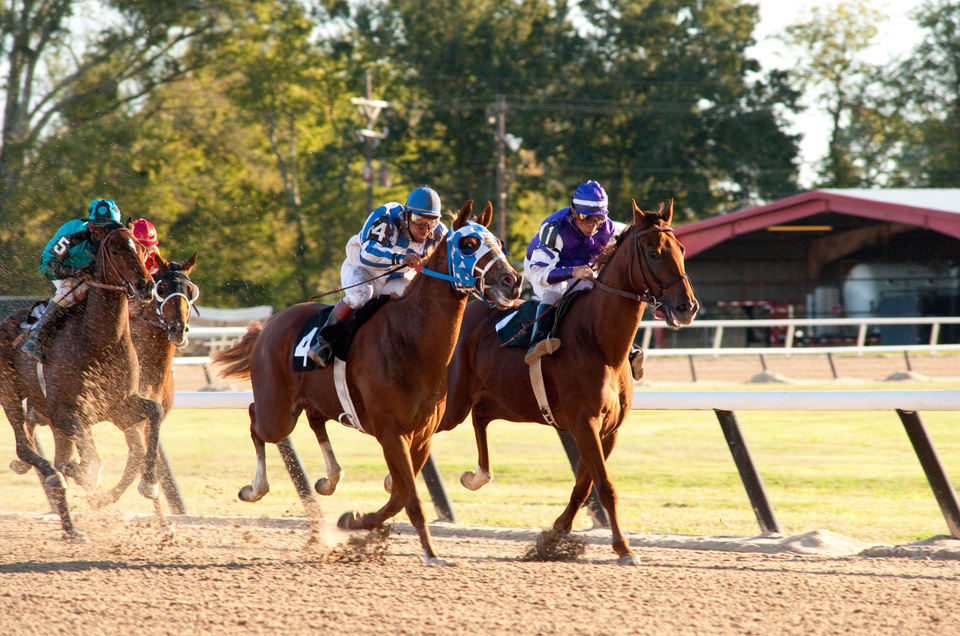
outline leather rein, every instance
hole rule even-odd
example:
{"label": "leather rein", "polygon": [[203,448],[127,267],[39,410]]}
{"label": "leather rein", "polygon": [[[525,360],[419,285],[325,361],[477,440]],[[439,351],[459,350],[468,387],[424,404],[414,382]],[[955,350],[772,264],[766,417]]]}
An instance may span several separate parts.
{"label": "leather rein", "polygon": [[[635,238],[636,246],[642,265],[641,270],[644,280],[643,293],[628,292],[602,283],[597,279],[591,281],[595,286],[604,291],[656,307],[662,304],[659,298],[672,286],[684,280],[689,280],[687,275],[683,274],[677,276],[665,284],[658,277],[650,264],[647,256],[640,243],[640,236],[654,232],[673,233],[673,228],[669,226],[653,227],[637,232]],[[651,278],[653,282],[659,289],[657,293],[652,293],[648,278]],[[632,266],[630,272],[630,282],[632,287],[637,288],[633,283]]]}
{"label": "leather rein", "polygon": [[[129,299],[135,298],[132,285],[124,280],[124,285],[114,285],[91,280],[86,281],[88,285],[105,290],[122,292],[126,294]],[[100,249],[104,254],[106,263],[115,274],[122,280],[123,278],[110,255],[109,251],[105,249]],[[116,232],[126,228],[117,228],[105,237],[102,242],[104,244]]]}

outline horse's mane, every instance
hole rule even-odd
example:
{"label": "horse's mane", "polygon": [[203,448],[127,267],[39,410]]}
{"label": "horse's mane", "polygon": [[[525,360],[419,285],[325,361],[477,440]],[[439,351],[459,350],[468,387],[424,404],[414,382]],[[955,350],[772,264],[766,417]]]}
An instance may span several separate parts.
{"label": "horse's mane", "polygon": [[615,240],[613,242],[609,242],[595,261],[595,266],[598,273],[602,271],[623,241],[626,234],[633,223],[631,222],[626,228],[615,236]]}
{"label": "horse's mane", "polygon": [[[608,264],[613,255],[620,246],[631,228],[636,226],[632,220],[624,229],[615,236],[615,240],[607,244],[595,262],[595,267],[598,274],[603,271],[604,267]],[[660,216],[659,212],[643,212],[643,218],[651,217],[656,218]],[[660,205],[662,210],[663,204]]]}

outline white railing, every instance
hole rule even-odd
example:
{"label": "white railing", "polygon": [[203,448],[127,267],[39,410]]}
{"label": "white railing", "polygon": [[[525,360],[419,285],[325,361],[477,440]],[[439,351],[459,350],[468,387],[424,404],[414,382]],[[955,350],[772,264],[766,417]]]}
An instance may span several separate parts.
{"label": "white railing", "polygon": [[[960,411],[960,391],[950,390],[847,390],[825,391],[801,390],[714,390],[708,391],[656,390],[639,389],[634,391],[633,410],[644,410],[813,411],[890,411],[898,409],[912,411]],[[177,409],[245,409],[253,400],[253,391],[224,392],[176,391],[174,404]]]}
{"label": "white railing", "polygon": [[[640,322],[641,344],[647,357],[673,356],[789,354],[875,353],[923,352],[927,353],[960,351],[960,344],[942,344],[938,342],[942,325],[960,325],[960,317],[899,317],[895,318],[866,317],[862,318],[825,318],[697,320],[682,329],[713,329],[711,347],[651,348],[654,330],[669,328],[663,321],[644,320]],[[722,347],[724,330],[737,328],[781,328],[785,330],[784,346],[744,347]],[[926,344],[900,345],[869,344],[867,340],[869,327],[930,325],[930,335]],[[793,346],[800,326],[816,330],[825,327],[855,327],[858,332],[853,345],[813,345]],[[191,326],[190,335],[191,340],[205,340],[212,351],[225,346],[245,333],[246,326]],[[208,356],[175,357],[174,363],[180,365],[207,365],[210,361]]]}
{"label": "white railing", "polygon": [[[865,317],[857,318],[734,319],[730,320],[697,320],[682,329],[714,329],[711,347],[685,348],[650,348],[654,329],[669,328],[661,321],[641,321],[640,327],[642,346],[647,356],[710,355],[802,354],[857,353],[872,352],[879,353],[912,351],[931,352],[960,351],[960,344],[942,344],[938,342],[942,325],[960,324],[960,317]],[[930,324],[931,328],[927,344],[901,345],[872,345],[867,343],[868,327],[891,326],[909,326]],[[722,347],[724,330],[729,328],[785,328],[784,345],[779,347]],[[857,333],[855,344],[822,346],[816,345],[793,346],[799,327],[807,327],[814,330],[826,327],[856,327]]]}

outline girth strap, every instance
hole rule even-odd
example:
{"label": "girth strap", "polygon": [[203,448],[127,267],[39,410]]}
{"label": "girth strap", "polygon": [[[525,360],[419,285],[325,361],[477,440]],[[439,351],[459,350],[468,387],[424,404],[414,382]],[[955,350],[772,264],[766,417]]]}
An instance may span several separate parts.
{"label": "girth strap", "polygon": [[346,377],[346,362],[337,357],[334,357],[334,374],[335,386],[343,411],[338,417],[338,421],[345,426],[351,427],[361,432],[366,433],[361,424],[350,395]]}
{"label": "girth strap", "polygon": [[529,373],[533,390],[539,406],[541,414],[546,422],[550,425],[559,429],[551,410],[548,400],[543,379],[541,365],[542,358],[536,360],[533,364],[529,365]]}

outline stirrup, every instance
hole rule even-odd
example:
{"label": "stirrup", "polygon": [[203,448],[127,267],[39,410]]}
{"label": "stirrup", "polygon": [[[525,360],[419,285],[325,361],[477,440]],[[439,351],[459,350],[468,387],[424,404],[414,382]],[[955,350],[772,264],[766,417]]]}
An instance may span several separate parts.
{"label": "stirrup", "polygon": [[526,354],[524,360],[528,365],[532,364],[545,355],[552,354],[561,347],[561,341],[557,338],[546,337],[531,347]]}
{"label": "stirrup", "polygon": [[31,357],[35,360],[39,362],[41,358],[41,353],[38,334],[30,332],[24,340],[18,345],[17,350]]}
{"label": "stirrup", "polygon": [[331,345],[322,339],[309,348],[307,355],[309,359],[322,368],[328,364],[332,358],[332,349]]}

